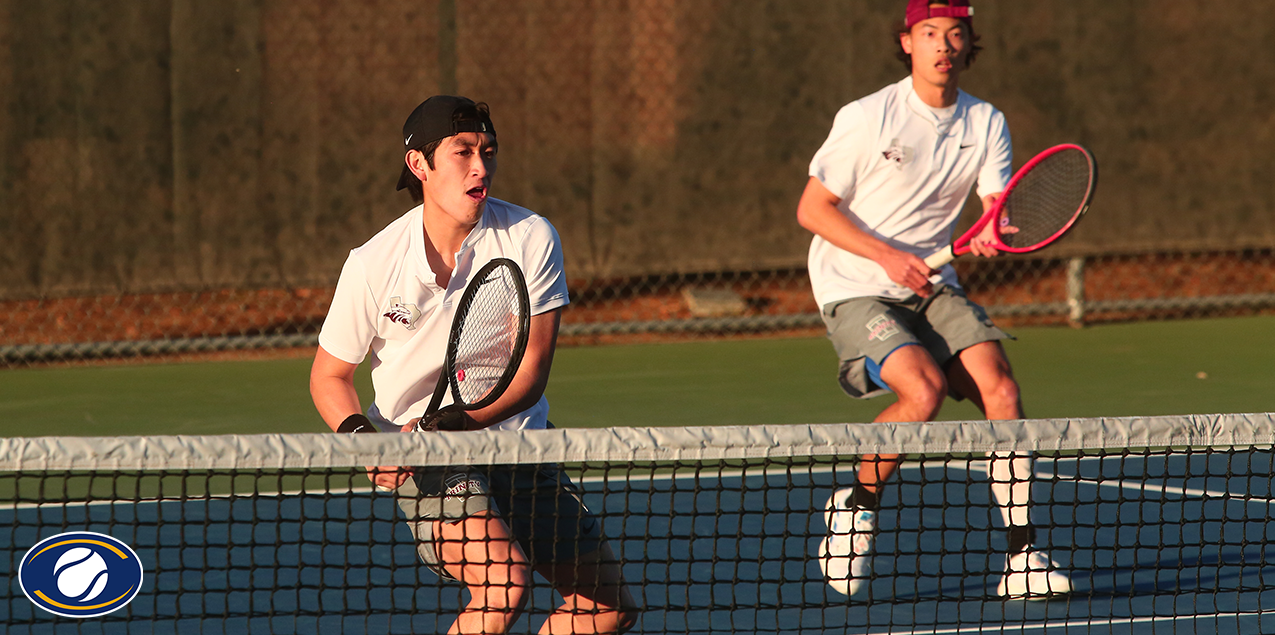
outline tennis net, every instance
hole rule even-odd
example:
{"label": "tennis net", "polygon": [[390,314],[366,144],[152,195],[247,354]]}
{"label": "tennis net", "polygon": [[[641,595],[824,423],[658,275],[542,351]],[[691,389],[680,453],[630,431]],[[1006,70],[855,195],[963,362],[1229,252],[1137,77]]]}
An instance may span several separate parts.
{"label": "tennis net", "polygon": [[[617,560],[638,609],[633,633],[1275,632],[1275,579],[1273,461],[1275,415],[1242,415],[932,423],[592,429],[398,435],[290,435],[0,439],[0,544],[7,566],[0,620],[8,633],[89,632],[443,632],[469,597],[457,582],[446,582],[419,561],[417,543],[393,494],[372,489],[364,465],[469,465],[480,471],[557,464],[575,483]],[[833,493],[854,483],[858,454],[907,455],[880,504],[871,571],[860,590],[848,597],[828,584],[820,549],[829,532],[824,506]],[[1071,580],[1071,592],[1042,601],[1007,599],[997,593],[1007,560],[1004,517],[987,484],[990,454],[1034,457],[1030,509],[1037,540]],[[60,617],[35,605],[26,594],[38,591],[62,604],[95,605],[116,598],[109,584],[95,597],[92,578],[56,597],[65,576],[92,569],[92,558],[52,564],[52,586],[25,583],[33,547],[66,531],[107,535],[133,548],[144,574],[135,599],[114,612],[86,619]],[[513,632],[535,632],[561,601],[539,576]]]}

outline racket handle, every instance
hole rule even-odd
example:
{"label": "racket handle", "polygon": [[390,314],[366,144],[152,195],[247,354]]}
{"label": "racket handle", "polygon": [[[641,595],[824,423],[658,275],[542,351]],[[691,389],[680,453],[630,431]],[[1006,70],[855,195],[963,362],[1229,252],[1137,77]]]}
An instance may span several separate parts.
{"label": "racket handle", "polygon": [[932,269],[937,269],[949,263],[954,260],[956,256],[952,244],[924,259],[925,264]]}

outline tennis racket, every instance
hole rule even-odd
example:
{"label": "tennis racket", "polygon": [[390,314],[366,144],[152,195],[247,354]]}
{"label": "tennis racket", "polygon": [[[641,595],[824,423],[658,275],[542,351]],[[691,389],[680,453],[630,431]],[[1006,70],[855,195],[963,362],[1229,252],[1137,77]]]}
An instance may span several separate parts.
{"label": "tennis racket", "polygon": [[924,263],[935,270],[957,257],[970,252],[969,242],[991,222],[997,222],[1002,230],[995,233],[993,246],[1000,251],[1011,253],[1029,253],[1044,248],[1064,236],[1087,211],[1097,186],[1098,170],[1096,160],[1090,152],[1079,145],[1066,144],[1053,147],[1039,154],[1017,171],[997,202],[966,232],[950,246],[926,258]]}
{"label": "tennis racket", "polygon": [[[450,330],[444,365],[431,401],[417,426],[418,430],[457,430],[465,421],[459,414],[489,406],[500,398],[513,380],[525,352],[530,328],[529,296],[524,276],[517,264],[510,259],[498,258],[487,263],[472,277],[457,306]],[[453,404],[439,411],[439,406],[449,388],[453,398]]]}

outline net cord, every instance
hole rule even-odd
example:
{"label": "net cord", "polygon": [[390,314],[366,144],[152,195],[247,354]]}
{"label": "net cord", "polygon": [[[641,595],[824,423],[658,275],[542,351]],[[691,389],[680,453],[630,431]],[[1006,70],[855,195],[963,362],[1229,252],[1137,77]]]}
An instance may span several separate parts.
{"label": "net cord", "polygon": [[262,469],[390,465],[468,464],[477,465],[593,461],[703,461],[880,454],[980,454],[994,452],[1047,452],[1113,448],[1258,446],[1275,445],[1275,413],[1250,413],[1144,417],[1053,419],[1033,419],[1001,422],[969,421],[904,424],[865,423],[649,428],[566,428],[544,430],[342,435],[328,433],[201,436],[188,435],[133,437],[0,437],[0,471],[67,470],[141,470]]}

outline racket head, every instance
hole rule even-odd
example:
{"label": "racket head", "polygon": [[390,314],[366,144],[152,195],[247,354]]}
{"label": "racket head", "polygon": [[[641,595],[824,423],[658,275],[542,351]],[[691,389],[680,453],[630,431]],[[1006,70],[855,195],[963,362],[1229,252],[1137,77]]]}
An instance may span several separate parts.
{"label": "racket head", "polygon": [[1051,148],[1039,154],[1017,171],[996,205],[997,214],[989,216],[1001,224],[1016,227],[1018,231],[1014,233],[996,233],[999,250],[1011,253],[1029,253],[1049,245],[1061,238],[1072,229],[1088,209],[1097,186],[1098,170],[1096,159],[1086,148],[1075,144],[1063,144]]}
{"label": "racket head", "polygon": [[449,336],[445,369],[454,404],[465,410],[480,409],[493,403],[503,394],[515,375],[525,352],[530,328],[530,311],[528,291],[522,271],[513,260],[498,257],[487,263],[474,274],[457,306]]}

